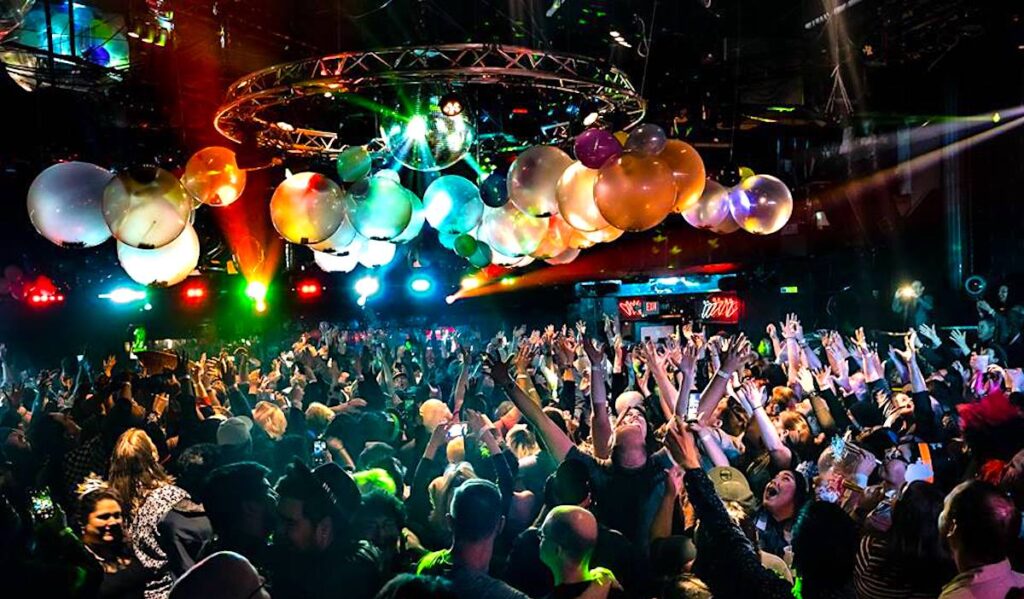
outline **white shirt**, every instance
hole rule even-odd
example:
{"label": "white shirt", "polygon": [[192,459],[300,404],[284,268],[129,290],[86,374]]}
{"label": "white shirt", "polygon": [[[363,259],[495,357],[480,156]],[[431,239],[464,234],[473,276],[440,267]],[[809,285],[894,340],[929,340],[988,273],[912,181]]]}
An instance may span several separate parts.
{"label": "white shirt", "polygon": [[1008,560],[968,570],[956,576],[943,588],[940,599],[1002,599],[1007,595],[1008,591],[1014,588],[1024,588],[1024,575],[1012,570]]}

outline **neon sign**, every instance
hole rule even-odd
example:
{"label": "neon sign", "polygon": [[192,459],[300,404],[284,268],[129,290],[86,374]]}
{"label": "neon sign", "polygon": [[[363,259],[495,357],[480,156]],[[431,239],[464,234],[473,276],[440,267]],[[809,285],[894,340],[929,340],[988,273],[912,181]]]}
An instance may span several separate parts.
{"label": "neon sign", "polygon": [[626,320],[639,320],[651,316],[660,314],[660,306],[658,301],[635,298],[619,300],[618,306],[620,317]]}
{"label": "neon sign", "polygon": [[728,324],[737,324],[743,309],[743,302],[738,297],[731,295],[712,295],[703,300],[700,319],[709,322]]}

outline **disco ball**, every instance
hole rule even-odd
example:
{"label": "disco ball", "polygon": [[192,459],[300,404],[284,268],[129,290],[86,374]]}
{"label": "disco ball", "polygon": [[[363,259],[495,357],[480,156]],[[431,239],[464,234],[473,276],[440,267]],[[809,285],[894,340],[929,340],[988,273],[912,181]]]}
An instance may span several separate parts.
{"label": "disco ball", "polygon": [[4,0],[0,5],[0,39],[4,38],[11,32],[22,24],[27,14],[35,2],[35,0]]}
{"label": "disco ball", "polygon": [[475,131],[469,110],[464,108],[461,112],[453,116],[445,115],[438,105],[438,98],[434,97],[419,108],[405,114],[401,111],[392,111],[385,115],[382,121],[381,131],[391,155],[402,165],[417,171],[438,171],[453,165],[464,157],[474,143]]}

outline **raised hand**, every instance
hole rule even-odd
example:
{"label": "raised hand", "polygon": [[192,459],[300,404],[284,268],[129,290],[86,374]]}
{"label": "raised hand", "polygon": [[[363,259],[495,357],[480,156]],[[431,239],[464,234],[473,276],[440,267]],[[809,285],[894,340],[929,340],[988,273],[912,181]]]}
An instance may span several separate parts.
{"label": "raised hand", "polygon": [[576,331],[581,338],[586,334],[586,323],[582,320],[578,320],[575,324]]}
{"label": "raised hand", "polygon": [[510,385],[514,382],[511,373],[512,357],[507,361],[502,361],[500,357],[496,354],[486,354],[482,357],[484,365],[488,368],[490,375],[496,386]]}
{"label": "raised hand", "polygon": [[769,337],[773,339],[777,339],[777,329],[774,323],[769,323],[766,328],[766,332],[769,336]]}
{"label": "raised hand", "polygon": [[921,337],[928,340],[934,348],[941,346],[941,340],[934,325],[922,324],[919,325],[917,330]]}
{"label": "raised hand", "polygon": [[674,417],[668,428],[665,440],[669,450],[676,462],[685,469],[692,470],[700,467],[700,459],[696,444],[693,435],[690,431],[685,429],[677,418]]}
{"label": "raised hand", "polygon": [[970,355],[970,349],[967,340],[966,333],[955,328],[950,334],[950,339],[961,351],[965,355]]}
{"label": "raised hand", "polygon": [[811,371],[805,367],[800,367],[797,373],[798,381],[805,394],[814,391],[814,377]]}
{"label": "raised hand", "polygon": [[734,373],[745,364],[749,356],[751,349],[751,343],[742,332],[741,333],[737,336],[730,338],[729,344],[729,348],[722,362],[722,369],[730,373]]}
{"label": "raised hand", "polygon": [[599,343],[595,340],[584,339],[581,343],[584,352],[590,361],[592,367],[602,367],[604,360],[604,345]]}
{"label": "raised hand", "polygon": [[835,391],[832,374],[828,368],[823,368],[813,373],[819,389],[823,390],[828,389]]}

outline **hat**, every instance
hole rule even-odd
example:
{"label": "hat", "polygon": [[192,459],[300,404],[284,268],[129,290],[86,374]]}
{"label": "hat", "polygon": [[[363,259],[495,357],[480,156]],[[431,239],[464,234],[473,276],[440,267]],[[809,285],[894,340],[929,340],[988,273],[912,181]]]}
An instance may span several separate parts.
{"label": "hat", "polygon": [[641,393],[634,391],[626,391],[619,395],[615,401],[615,413],[620,416],[631,408],[643,405],[644,399]]}
{"label": "hat", "polygon": [[361,506],[361,495],[358,487],[352,476],[334,462],[328,462],[318,467],[312,471],[312,475],[320,482],[331,504],[343,515],[350,515]]}
{"label": "hat", "polygon": [[245,444],[251,441],[250,431],[254,423],[248,417],[236,416],[225,420],[218,426],[216,437],[218,445],[240,445]]}
{"label": "hat", "polygon": [[795,487],[793,499],[795,509],[797,512],[810,497],[810,489],[807,477],[801,471],[794,469],[790,469],[795,481]]}
{"label": "hat", "polygon": [[709,470],[708,475],[712,482],[717,495],[724,501],[736,501],[749,511],[753,511],[756,507],[756,499],[747,480],[742,472],[735,468],[727,466],[720,466]]}

